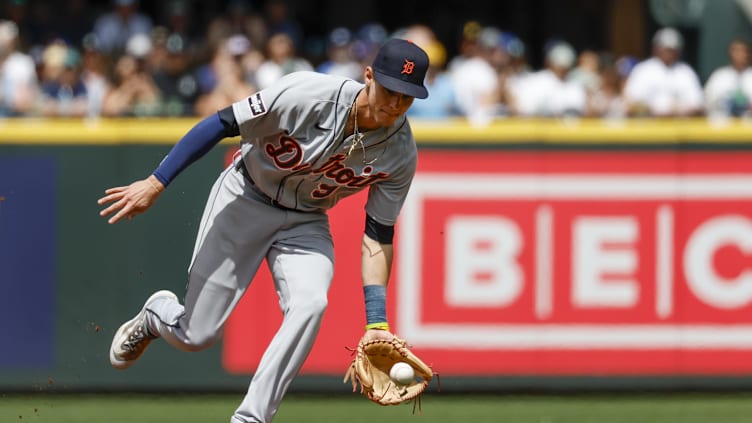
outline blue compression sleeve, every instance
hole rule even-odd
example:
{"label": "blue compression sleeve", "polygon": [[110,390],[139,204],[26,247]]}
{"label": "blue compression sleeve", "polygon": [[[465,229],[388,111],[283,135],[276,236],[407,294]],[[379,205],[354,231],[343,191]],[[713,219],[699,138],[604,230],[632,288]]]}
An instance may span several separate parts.
{"label": "blue compression sleeve", "polygon": [[367,324],[383,323],[387,322],[386,313],[386,287],[379,285],[367,285],[363,287],[364,293]]}
{"label": "blue compression sleeve", "polygon": [[192,129],[187,132],[179,142],[175,145],[153,173],[156,178],[166,187],[182,171],[209,151],[224,138],[227,136],[226,129],[221,120],[218,114],[212,114],[199,122]]}

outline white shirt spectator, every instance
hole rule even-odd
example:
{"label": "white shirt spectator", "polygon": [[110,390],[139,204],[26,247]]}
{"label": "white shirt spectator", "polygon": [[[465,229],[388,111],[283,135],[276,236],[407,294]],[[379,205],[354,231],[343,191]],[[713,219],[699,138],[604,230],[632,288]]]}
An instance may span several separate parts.
{"label": "white shirt spectator", "polygon": [[260,89],[264,89],[268,87],[283,76],[293,72],[314,70],[312,64],[305,59],[296,55],[293,41],[291,37],[284,33],[278,33],[269,38],[267,42],[267,60],[260,64],[255,73],[254,78],[251,82]]}
{"label": "white shirt spectator", "polygon": [[712,72],[704,88],[706,109],[709,115],[720,116],[738,116],[749,110],[749,103],[752,98],[752,68],[747,68],[740,72],[732,66],[724,66]]}
{"label": "white shirt spectator", "polygon": [[460,111],[473,125],[484,125],[490,123],[494,116],[499,83],[497,74],[493,67],[484,59],[480,57],[472,57],[456,63],[450,68],[451,81],[455,91],[457,104]]}
{"label": "white shirt spectator", "polygon": [[564,81],[557,77],[551,70],[545,69],[528,75],[517,84],[512,93],[516,101],[517,113],[522,116],[539,116],[550,117],[571,115],[576,116],[583,115],[586,107],[586,92],[582,85],[574,81]]}
{"label": "white shirt spectator", "polygon": [[21,52],[13,52],[5,59],[0,68],[0,97],[4,108],[11,114],[16,111],[19,101],[22,101],[22,97],[28,96],[30,91],[36,89],[38,83],[35,65],[31,57]]}
{"label": "white shirt spectator", "polygon": [[703,108],[703,92],[698,76],[690,66],[683,62],[677,62],[669,66],[655,56],[637,64],[630,74],[626,82],[624,93],[626,99],[630,104],[638,103],[644,105],[650,115],[656,116],[679,115],[685,115],[693,110]]}
{"label": "white shirt spectator", "polygon": [[18,27],[13,21],[5,20],[0,20],[0,116],[9,116],[22,115],[31,111],[35,104],[39,88],[36,67],[32,57],[17,50],[18,34]]}
{"label": "white shirt spectator", "polygon": [[291,58],[293,59],[286,60],[282,65],[270,60],[264,61],[257,70],[255,76],[255,83],[259,89],[267,88],[283,76],[293,72],[304,71],[310,71],[314,70],[313,66],[306,60],[302,58]]}

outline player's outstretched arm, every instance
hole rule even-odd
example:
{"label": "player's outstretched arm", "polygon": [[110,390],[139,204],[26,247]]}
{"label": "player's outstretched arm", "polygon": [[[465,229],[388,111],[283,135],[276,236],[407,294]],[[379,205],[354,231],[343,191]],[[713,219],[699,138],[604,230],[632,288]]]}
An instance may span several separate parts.
{"label": "player's outstretched arm", "polygon": [[107,222],[111,224],[115,223],[124,217],[130,219],[148,210],[160,194],[178,174],[205,154],[225,137],[239,135],[239,129],[231,106],[213,115],[207,116],[190,129],[171,150],[152,175],[143,180],[137,181],[127,186],[111,188],[105,191],[106,195],[98,200],[99,205],[110,204],[99,214],[104,217],[116,213]]}
{"label": "player's outstretched arm", "polygon": [[111,188],[105,191],[105,196],[98,200],[98,205],[109,205],[100,212],[100,216],[105,217],[115,213],[108,221],[109,224],[113,224],[124,218],[131,219],[137,215],[142,213],[149,209],[164,190],[164,186],[154,175],[150,175],[148,178],[134,182],[127,186],[123,186]]}

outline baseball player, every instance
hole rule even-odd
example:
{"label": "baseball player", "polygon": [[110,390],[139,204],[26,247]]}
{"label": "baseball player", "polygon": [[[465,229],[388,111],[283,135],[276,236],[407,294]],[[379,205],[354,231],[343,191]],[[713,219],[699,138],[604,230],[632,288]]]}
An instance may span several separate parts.
{"label": "baseball player", "polygon": [[152,340],[160,337],[182,351],[199,351],[216,342],[230,313],[245,292],[264,258],[268,261],[285,319],[264,353],[246,395],[231,419],[232,423],[271,422],[288,387],[300,369],[311,348],[327,304],[327,292],[333,276],[334,261],[333,244],[326,211],[343,198],[368,187],[362,253],[362,274],[366,313],[365,338],[392,338],[386,318],[386,290],[392,259],[393,228],[415,172],[417,148],[405,114],[415,98],[428,97],[423,81],[429,63],[426,53],[412,42],[392,38],[381,46],[371,66],[365,67],[363,84],[346,78],[309,72],[290,73],[271,86],[197,123],[172,149],[151,176],[124,186],[107,189],[98,203],[107,206],[99,213],[112,224],[135,216],[149,209],[168,185],[184,169],[226,137],[241,135],[240,150],[233,163],[220,174],[210,193],[201,222],[189,270],[189,277],[183,305],[173,292],[161,290],[150,296],[139,313],[116,330],[110,352],[111,365],[120,370],[132,366]]}

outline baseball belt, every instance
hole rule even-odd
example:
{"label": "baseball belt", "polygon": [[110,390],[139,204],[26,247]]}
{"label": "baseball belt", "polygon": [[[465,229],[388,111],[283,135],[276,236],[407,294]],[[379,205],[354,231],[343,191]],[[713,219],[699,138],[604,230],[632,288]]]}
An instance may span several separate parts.
{"label": "baseball belt", "polygon": [[235,165],[236,170],[242,173],[244,177],[250,184],[254,192],[264,199],[266,203],[276,208],[287,211],[299,212],[300,211],[293,208],[286,207],[280,204],[260,189],[252,179],[242,158],[240,158]]}

